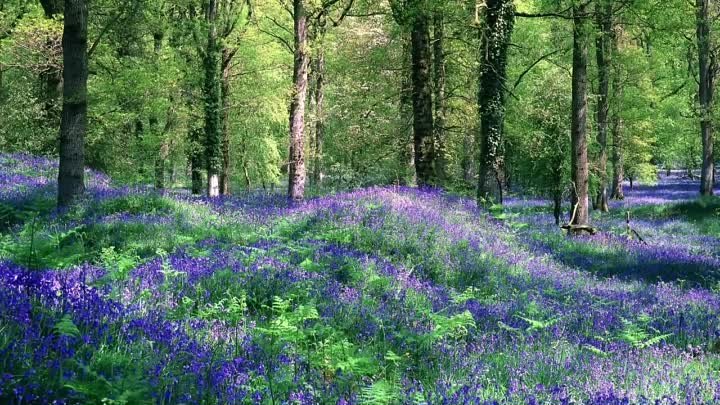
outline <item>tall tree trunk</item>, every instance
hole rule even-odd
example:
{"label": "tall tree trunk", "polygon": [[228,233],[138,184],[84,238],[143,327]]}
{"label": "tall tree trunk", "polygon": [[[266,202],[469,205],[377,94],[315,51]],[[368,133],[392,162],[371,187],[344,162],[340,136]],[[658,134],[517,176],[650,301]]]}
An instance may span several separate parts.
{"label": "tall tree trunk", "polygon": [[714,130],[712,120],[713,100],[714,96],[715,62],[712,52],[709,7],[710,0],[696,0],[697,37],[699,64],[699,88],[700,122],[703,152],[702,150],[702,158],[701,183],[700,191],[701,195],[714,195],[714,157],[713,144]]}
{"label": "tall tree trunk", "polygon": [[599,182],[599,187],[595,207],[603,212],[609,212],[608,193],[608,184],[607,165],[608,161],[607,140],[608,133],[610,69],[612,54],[612,39],[613,31],[612,0],[605,0],[597,2],[595,13],[598,32],[596,43],[596,58],[599,84],[598,89],[597,115],[596,119],[598,128],[597,139],[600,151],[598,160]]}
{"label": "tall tree trunk", "polygon": [[163,142],[161,145],[155,160],[154,174],[155,180],[155,190],[165,190],[165,160],[162,156],[166,146]]}
{"label": "tall tree trunk", "polygon": [[[247,147],[247,139],[244,135],[241,140],[239,154],[240,155],[239,159],[242,163],[243,172],[244,176],[246,189],[249,191],[252,186],[248,168]],[[263,189],[265,189],[265,181],[263,175],[261,171],[261,176],[263,184]]]}
{"label": "tall tree trunk", "polygon": [[446,170],[445,131],[447,110],[446,91],[446,68],[444,44],[444,15],[441,11],[434,14],[433,25],[434,29],[433,50],[434,76],[434,97],[435,101],[434,108],[435,112],[434,125],[435,175],[437,183],[441,184],[445,181],[446,175]]}
{"label": "tall tree trunk", "polygon": [[622,118],[619,117],[619,112],[615,112],[614,115],[612,128],[613,148],[612,162],[613,166],[613,175],[612,190],[610,198],[617,200],[623,200],[624,198],[623,184],[624,176],[624,139],[622,130],[623,126]]}
{"label": "tall tree trunk", "polygon": [[[166,121],[163,130],[160,134],[160,143],[156,158],[155,169],[156,189],[160,190],[164,189],[166,185],[165,183],[166,161],[170,153],[171,145],[167,138],[167,135],[175,124],[174,98],[171,96],[169,100],[170,104],[166,113]],[[174,184],[174,174],[171,178],[171,184]]]}
{"label": "tall tree trunk", "polygon": [[401,124],[399,142],[400,157],[404,171],[403,182],[409,185],[417,185],[417,178],[415,166],[414,139],[413,135],[412,80],[412,59],[410,47],[407,41],[403,42],[403,67],[401,71],[402,76],[399,107]]}
{"label": "tall tree trunk", "polygon": [[477,128],[469,128],[464,131],[462,142],[463,151],[460,163],[460,167],[463,181],[467,187],[475,187],[474,173],[476,168],[475,166],[476,158],[475,149],[476,151],[476,138]]}
{"label": "tall tree trunk", "polygon": [[571,165],[572,195],[572,215],[571,224],[577,226],[585,226],[589,224],[589,209],[588,186],[589,179],[588,166],[587,121],[587,93],[588,81],[587,74],[588,52],[588,20],[587,4],[580,4],[573,7],[573,19],[574,23],[573,38],[572,102],[571,127],[572,154]]}
{"label": "tall tree trunk", "polygon": [[313,70],[315,78],[314,96],[315,108],[315,142],[315,150],[312,179],[315,186],[321,186],[323,178],[323,151],[326,120],[324,103],[325,93],[325,55],[324,44],[326,25],[325,13],[322,13],[318,20],[318,31],[316,37],[316,51]]}
{"label": "tall tree trunk", "polygon": [[[46,120],[49,126],[53,126],[57,125],[58,116],[56,106],[62,90],[62,69],[55,67],[49,67],[48,69],[40,73],[40,80],[42,84],[43,98],[43,106]],[[55,19],[63,14],[64,4],[63,0],[41,0],[40,2],[44,12],[45,18],[50,19]],[[52,39],[47,37],[47,44],[48,48],[52,48]]]}
{"label": "tall tree trunk", "polygon": [[[159,120],[154,111],[149,120],[149,124],[152,136],[159,138],[158,148],[155,154],[154,176],[155,180],[155,188],[162,191],[165,187],[165,161],[167,157],[168,150],[168,146],[164,139],[166,131],[160,133],[157,128]],[[158,69],[160,55],[164,34],[161,30],[153,34],[154,44],[154,63]],[[169,111],[167,115],[166,129],[171,118]]]}
{"label": "tall tree trunk", "polygon": [[480,78],[478,99],[480,120],[480,157],[478,189],[477,197],[479,203],[486,202],[490,200],[495,203],[502,204],[504,183],[504,130],[507,54],[514,23],[514,6],[511,0],[486,0],[485,23],[482,33],[482,41],[480,67]]}
{"label": "tall tree trunk", "polygon": [[293,91],[290,109],[290,137],[288,177],[288,196],[294,200],[302,200],[304,195],[306,175],[304,145],[305,117],[305,106],[307,97],[309,56],[307,46],[308,29],[306,11],[304,5],[304,0],[294,0],[294,58],[293,81]]}
{"label": "tall tree trunk", "polygon": [[230,84],[231,67],[231,63],[236,51],[227,47],[223,47],[222,54],[222,63],[221,68],[222,74],[221,97],[222,119],[222,143],[221,147],[222,157],[222,168],[220,176],[220,193],[223,195],[230,195],[230,174],[231,170],[230,157],[230,134],[229,123],[230,97],[231,82]]}
{"label": "tall tree trunk", "polygon": [[434,153],[433,142],[433,107],[432,103],[431,58],[429,20],[427,14],[417,6],[413,11],[411,34],[411,55],[413,118],[414,163],[416,168],[417,182],[419,186],[425,186],[431,184],[433,175]]}
{"label": "tall tree trunk", "polygon": [[[623,80],[621,73],[620,65],[616,63],[611,66],[614,66],[612,92],[613,108],[611,117],[612,123],[612,145],[613,143],[612,156],[613,173],[612,188],[610,198],[617,200],[624,200],[623,184],[624,178],[624,147],[623,122],[621,114],[622,109],[623,89]],[[616,35],[611,36],[612,54],[618,55],[618,39]]]}
{"label": "tall tree trunk", "polygon": [[[154,169],[154,180],[156,190],[161,190],[165,188],[164,177],[164,159],[161,159],[162,140],[160,141],[157,150],[155,150]],[[158,118],[153,111],[148,121],[149,132],[153,140],[158,139],[162,136],[161,132],[158,130],[159,122]]]}
{"label": "tall tree trunk", "polygon": [[555,224],[559,226],[561,222],[562,210],[562,191],[558,191],[556,188],[553,192],[553,212]]}
{"label": "tall tree trunk", "polygon": [[198,127],[198,128],[191,127],[189,131],[189,156],[191,176],[191,190],[192,194],[197,195],[201,194],[203,189],[203,185],[202,170],[203,162],[202,141],[203,129]]}
{"label": "tall tree trunk", "polygon": [[203,62],[205,74],[203,91],[205,100],[205,149],[207,169],[207,193],[209,197],[215,197],[220,194],[219,179],[219,174],[222,166],[221,157],[220,99],[220,51],[217,39],[217,19],[218,7],[217,0],[209,0],[206,12],[206,19],[208,26],[207,48],[206,48]]}
{"label": "tall tree trunk", "polygon": [[85,190],[84,179],[84,141],[87,119],[87,88],[88,66],[87,43],[87,5],[85,0],[66,0],[64,12],[63,51],[63,61],[64,65],[63,76],[64,83],[63,94],[63,104],[60,131],[60,140],[58,186],[58,206],[62,207],[70,204],[78,198]]}

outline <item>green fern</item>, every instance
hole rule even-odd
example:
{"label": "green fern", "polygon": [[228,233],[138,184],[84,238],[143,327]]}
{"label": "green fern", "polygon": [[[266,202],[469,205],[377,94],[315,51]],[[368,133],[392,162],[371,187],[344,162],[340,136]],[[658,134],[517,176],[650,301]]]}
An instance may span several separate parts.
{"label": "green fern", "polygon": [[581,348],[593,354],[603,358],[607,357],[608,355],[606,352],[592,345],[588,344],[584,344]]}
{"label": "green fern", "polygon": [[475,328],[475,322],[471,313],[467,310],[463,312],[449,317],[439,314],[430,314],[429,316],[434,325],[432,332],[423,336],[421,340],[424,346],[428,346],[440,340],[447,339],[459,339],[468,335],[471,329]]}
{"label": "green fern", "polygon": [[623,324],[623,329],[619,332],[618,337],[621,340],[636,348],[646,348],[657,344],[673,335],[672,333],[663,334],[656,329],[649,325],[652,319],[648,314],[640,314],[635,322],[625,319],[622,320]]}
{"label": "green fern", "polygon": [[544,330],[554,325],[558,320],[558,318],[552,318],[548,320],[539,320],[530,318],[525,316],[515,315],[518,318],[528,323],[529,325],[526,331],[531,332]]}
{"label": "green fern", "polygon": [[82,334],[74,323],[70,315],[66,314],[55,325],[54,330],[59,336],[74,337],[78,337]]}
{"label": "green fern", "polygon": [[522,336],[522,330],[518,328],[513,327],[507,324],[502,321],[498,321],[498,326],[500,329],[515,335]]}
{"label": "green fern", "polygon": [[366,405],[387,405],[395,403],[399,400],[399,395],[397,385],[383,380],[376,382],[369,386],[361,388],[360,399],[360,403]]}

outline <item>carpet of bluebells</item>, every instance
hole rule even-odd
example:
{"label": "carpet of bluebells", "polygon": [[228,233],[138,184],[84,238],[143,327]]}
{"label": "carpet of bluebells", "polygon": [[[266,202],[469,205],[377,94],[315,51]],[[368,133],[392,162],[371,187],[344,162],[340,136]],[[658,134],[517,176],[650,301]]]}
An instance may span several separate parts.
{"label": "carpet of bluebells", "polygon": [[[158,194],[148,189],[115,187],[108,177],[88,170],[88,197],[67,212],[54,210],[56,165],[50,160],[23,155],[0,156],[0,404],[592,404],[720,404],[720,204],[715,199],[695,200],[696,183],[676,177],[661,178],[658,185],[636,187],[607,214],[593,213],[593,223],[603,231],[593,237],[569,238],[554,226],[547,201],[513,199],[504,213],[477,209],[471,199],[408,188],[372,188],[340,193],[293,205],[278,195],[252,193],[210,200],[179,193]],[[625,215],[629,210],[635,234],[626,231]]]}

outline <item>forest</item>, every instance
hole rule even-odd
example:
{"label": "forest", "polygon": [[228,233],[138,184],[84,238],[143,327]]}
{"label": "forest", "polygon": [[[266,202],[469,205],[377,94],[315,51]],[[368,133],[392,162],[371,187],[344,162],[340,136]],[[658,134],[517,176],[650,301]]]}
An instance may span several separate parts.
{"label": "forest", "polygon": [[720,197],[716,195],[716,80],[720,75],[720,4],[714,0],[0,0],[0,405],[102,405],[400,405],[720,405]]}

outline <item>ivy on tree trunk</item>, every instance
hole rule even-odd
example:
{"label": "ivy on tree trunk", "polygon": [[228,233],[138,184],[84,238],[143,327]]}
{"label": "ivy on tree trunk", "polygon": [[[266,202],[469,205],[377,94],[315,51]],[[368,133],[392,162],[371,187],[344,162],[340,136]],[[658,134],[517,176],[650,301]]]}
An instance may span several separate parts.
{"label": "ivy on tree trunk", "polygon": [[205,75],[203,88],[205,109],[205,150],[207,170],[207,195],[214,198],[220,194],[219,175],[222,166],[221,157],[220,96],[220,49],[217,39],[217,19],[218,9],[217,0],[209,0],[206,11],[206,20],[208,27],[207,45],[204,56],[203,65]]}
{"label": "ivy on tree trunk", "polygon": [[480,63],[480,78],[478,99],[480,124],[480,156],[478,188],[477,196],[479,203],[491,201],[502,205],[505,172],[504,165],[504,125],[505,111],[507,55],[514,24],[514,6],[512,0],[487,0],[485,11],[485,23],[481,32],[482,39]]}

